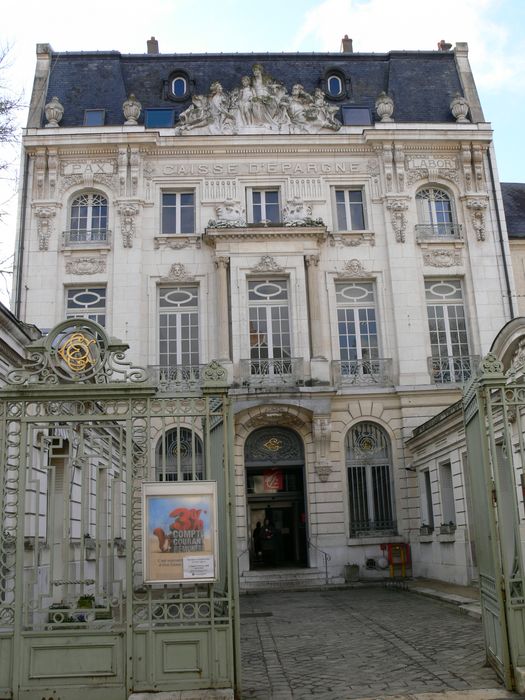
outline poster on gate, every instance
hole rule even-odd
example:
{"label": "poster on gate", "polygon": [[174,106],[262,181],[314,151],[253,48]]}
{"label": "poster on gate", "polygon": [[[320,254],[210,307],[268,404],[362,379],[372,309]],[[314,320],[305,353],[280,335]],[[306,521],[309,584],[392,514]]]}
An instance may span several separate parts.
{"label": "poster on gate", "polygon": [[156,482],[143,484],[143,547],[144,583],[175,583],[212,582],[218,579],[218,556],[217,497],[216,482]]}

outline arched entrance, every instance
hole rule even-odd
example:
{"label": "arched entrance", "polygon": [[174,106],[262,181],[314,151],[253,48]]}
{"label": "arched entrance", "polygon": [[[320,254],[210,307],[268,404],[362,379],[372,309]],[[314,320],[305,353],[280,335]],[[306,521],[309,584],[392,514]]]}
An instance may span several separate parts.
{"label": "arched entrance", "polygon": [[269,520],[271,533],[269,539],[261,537],[261,547],[254,546],[254,538],[251,536],[250,559],[250,568],[307,567],[306,524],[306,515],[304,485],[304,449],[300,438],[293,430],[271,426],[255,430],[248,438],[245,445],[245,460],[248,515],[248,526],[252,536],[258,522],[264,525],[265,520]]}

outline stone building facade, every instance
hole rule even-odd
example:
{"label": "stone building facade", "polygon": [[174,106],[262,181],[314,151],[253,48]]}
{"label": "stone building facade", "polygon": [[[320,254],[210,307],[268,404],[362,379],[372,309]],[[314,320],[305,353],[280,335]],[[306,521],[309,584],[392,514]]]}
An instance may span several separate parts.
{"label": "stone building facade", "polygon": [[[401,572],[397,565],[412,543],[414,571],[419,567],[422,514],[420,486],[406,442],[415,428],[461,398],[461,386],[502,325],[515,314],[514,285],[495,170],[491,130],[482,113],[464,43],[450,51],[353,54],[346,43],[341,54],[162,55],[151,41],[148,55],[124,55],[116,52],[55,54],[48,44],[40,44],[28,125],[23,137],[25,170],[16,266],[15,313],[47,329],[64,317],[87,316],[127,343],[134,363],[147,366],[166,391],[190,392],[199,383],[201,366],[214,360],[226,367],[235,404],[236,538],[242,586],[279,568],[315,570],[332,582],[341,582],[352,565],[362,576],[381,577]],[[456,525],[454,542],[443,543],[451,566],[420,569],[464,583],[472,576],[469,521],[463,502],[463,465],[460,457],[438,487],[449,492],[446,518]],[[194,464],[200,440],[188,427],[169,434],[170,450],[187,450]],[[259,554],[251,533],[266,518],[272,523],[273,541]],[[151,479],[177,478],[163,460]]]}

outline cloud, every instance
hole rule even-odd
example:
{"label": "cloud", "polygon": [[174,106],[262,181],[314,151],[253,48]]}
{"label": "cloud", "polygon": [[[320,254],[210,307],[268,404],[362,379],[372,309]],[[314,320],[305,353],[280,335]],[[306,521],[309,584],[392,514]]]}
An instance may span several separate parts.
{"label": "cloud", "polygon": [[438,40],[444,39],[452,44],[465,40],[469,45],[469,57],[478,87],[493,90],[507,89],[517,91],[525,88],[525,43],[520,31],[521,21],[512,22],[512,11],[522,14],[523,7],[509,0],[442,0],[438,3],[422,2],[418,0],[325,0],[305,13],[303,23],[294,38],[295,50],[315,41],[320,51],[338,51],[342,35],[346,33],[353,39],[355,52],[386,52],[392,50],[436,50]]}

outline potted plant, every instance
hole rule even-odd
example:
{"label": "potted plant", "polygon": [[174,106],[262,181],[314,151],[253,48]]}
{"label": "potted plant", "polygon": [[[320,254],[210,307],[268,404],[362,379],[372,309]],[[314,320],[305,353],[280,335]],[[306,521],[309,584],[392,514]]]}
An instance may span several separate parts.
{"label": "potted plant", "polygon": [[432,534],[434,529],[433,526],[432,526],[428,524],[422,523],[420,527],[420,535],[424,535],[423,536]]}
{"label": "potted plant", "polygon": [[456,527],[455,523],[452,521],[447,522],[449,523],[442,523],[440,526],[440,534],[443,535],[450,535],[454,534]]}

